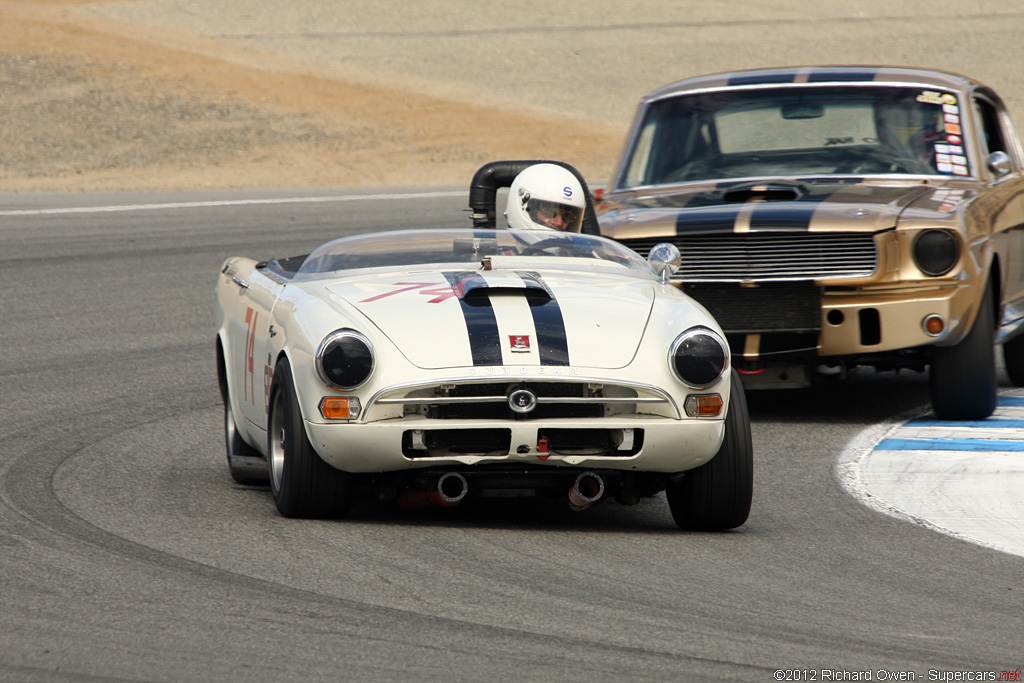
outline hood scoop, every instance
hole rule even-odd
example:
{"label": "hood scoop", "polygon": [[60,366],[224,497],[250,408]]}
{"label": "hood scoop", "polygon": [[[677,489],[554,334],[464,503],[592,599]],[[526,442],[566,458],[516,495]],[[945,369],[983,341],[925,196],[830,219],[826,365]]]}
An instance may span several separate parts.
{"label": "hood scoop", "polygon": [[796,201],[804,194],[799,187],[788,185],[757,185],[734,188],[723,193],[723,200],[727,203],[744,203],[753,201],[760,202],[781,202]]}
{"label": "hood scoop", "polygon": [[532,302],[542,304],[552,299],[552,294],[540,280],[529,273],[494,274],[490,272],[485,276],[480,273],[470,271],[456,274],[450,278],[453,289],[459,299],[469,303],[485,300],[493,296],[520,296],[528,298]]}

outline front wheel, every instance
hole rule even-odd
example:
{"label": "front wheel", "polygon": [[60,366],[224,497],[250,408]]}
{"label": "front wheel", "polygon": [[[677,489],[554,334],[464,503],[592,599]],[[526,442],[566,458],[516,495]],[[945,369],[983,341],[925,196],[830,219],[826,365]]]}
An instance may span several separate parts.
{"label": "front wheel", "polygon": [[982,420],[992,415],[996,405],[997,387],[994,344],[995,320],[992,286],[988,285],[985,291],[973,326],[969,333],[954,347],[934,347],[929,376],[930,390],[933,410],[937,418],[944,420]]}
{"label": "front wheel", "polygon": [[270,390],[270,404],[267,458],[270,471],[271,492],[278,510],[285,517],[306,518],[339,519],[347,515],[351,497],[351,475],[333,468],[321,459],[310,443],[303,424],[288,360],[283,358],[276,366]]}
{"label": "front wheel", "polygon": [[686,472],[678,482],[671,482],[665,490],[673,518],[681,529],[695,531],[719,531],[739,527],[747,520],[751,506],[753,483],[753,452],[749,416],[744,392],[738,375],[734,369],[731,373],[730,398],[723,441],[717,454],[704,465]]}

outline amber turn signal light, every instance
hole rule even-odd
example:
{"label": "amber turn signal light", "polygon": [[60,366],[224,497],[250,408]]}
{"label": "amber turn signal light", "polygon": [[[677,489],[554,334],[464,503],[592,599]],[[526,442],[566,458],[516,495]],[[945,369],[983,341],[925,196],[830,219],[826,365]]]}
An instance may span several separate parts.
{"label": "amber turn signal light", "polygon": [[686,414],[691,417],[715,417],[720,415],[724,404],[721,395],[717,394],[690,395],[686,400],[684,407]]}
{"label": "amber turn signal light", "polygon": [[360,406],[358,399],[347,397],[324,397],[321,401],[319,407],[322,416],[326,419],[338,419],[345,420],[354,419],[359,416]]}
{"label": "amber turn signal light", "polygon": [[942,316],[935,314],[930,314],[923,319],[922,324],[923,329],[929,336],[936,337],[942,334],[945,329],[945,322]]}

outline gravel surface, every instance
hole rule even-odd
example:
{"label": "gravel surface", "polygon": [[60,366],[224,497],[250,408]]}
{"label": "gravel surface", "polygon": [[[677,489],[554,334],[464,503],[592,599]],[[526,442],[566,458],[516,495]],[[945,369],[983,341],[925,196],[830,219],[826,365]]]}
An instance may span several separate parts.
{"label": "gravel surface", "polygon": [[657,86],[698,73],[768,66],[841,63],[926,66],[967,73],[999,90],[1017,120],[1024,118],[1024,101],[1019,92],[1019,64],[1024,63],[1024,6],[993,0],[978,0],[968,4],[873,0],[838,5],[807,0],[753,0],[743,3],[597,1],[471,4],[454,0],[357,2],[353,0],[237,0],[161,0],[88,2],[81,0],[0,0],[0,191],[229,188],[450,183],[466,182],[482,163],[501,158],[557,158],[573,163],[589,178],[607,178],[639,97]]}

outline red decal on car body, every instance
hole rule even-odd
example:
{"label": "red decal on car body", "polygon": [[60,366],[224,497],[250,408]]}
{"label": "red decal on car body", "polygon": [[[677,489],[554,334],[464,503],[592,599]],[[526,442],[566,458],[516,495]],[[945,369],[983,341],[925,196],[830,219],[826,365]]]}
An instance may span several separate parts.
{"label": "red decal on car body", "polygon": [[244,367],[244,400],[251,400],[252,404],[255,405],[256,396],[254,386],[254,356],[256,329],[256,324],[259,314],[249,307],[246,312],[245,321],[247,325],[245,354]]}
{"label": "red decal on car body", "polygon": [[439,286],[434,283],[417,283],[399,282],[394,285],[402,287],[400,288],[379,294],[360,301],[360,303],[366,303],[375,301],[406,292],[417,290],[422,294],[436,297],[428,301],[428,303],[438,303],[450,297],[455,296],[455,292],[449,286]]}

